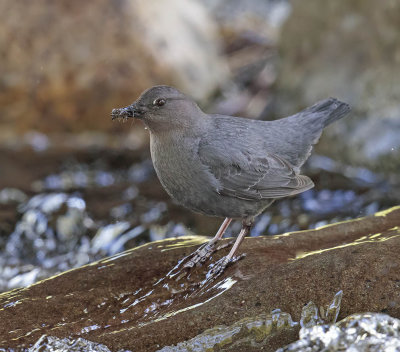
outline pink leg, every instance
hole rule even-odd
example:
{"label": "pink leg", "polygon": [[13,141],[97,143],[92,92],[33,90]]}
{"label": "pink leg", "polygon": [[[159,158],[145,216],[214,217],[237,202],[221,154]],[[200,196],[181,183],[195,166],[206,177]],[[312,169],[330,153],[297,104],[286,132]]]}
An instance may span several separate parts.
{"label": "pink leg", "polygon": [[229,261],[231,260],[239,247],[243,241],[245,237],[249,234],[250,228],[250,227],[245,226],[247,227],[242,228],[234,244],[229,253],[226,257]]}
{"label": "pink leg", "polygon": [[198,264],[204,263],[214,252],[230,244],[216,248],[216,244],[222,237],[232,220],[231,218],[226,218],[223,222],[216,234],[210,241],[202,245],[194,252],[190,254],[181,260],[167,275],[167,277],[172,278],[179,280],[186,275],[191,268]]}
{"label": "pink leg", "polygon": [[198,263],[202,263],[206,261],[210,257],[212,253],[216,251],[215,245],[222,237],[232,220],[231,218],[226,218],[223,222],[216,234],[209,242],[204,245],[200,246],[195,252],[190,255],[191,257],[189,261],[183,266],[186,268],[190,268]]}
{"label": "pink leg", "polygon": [[225,219],[221,225],[219,229],[214,237],[211,241],[216,241],[220,240],[223,236],[223,235],[230,224],[232,220],[232,218],[225,218]]}

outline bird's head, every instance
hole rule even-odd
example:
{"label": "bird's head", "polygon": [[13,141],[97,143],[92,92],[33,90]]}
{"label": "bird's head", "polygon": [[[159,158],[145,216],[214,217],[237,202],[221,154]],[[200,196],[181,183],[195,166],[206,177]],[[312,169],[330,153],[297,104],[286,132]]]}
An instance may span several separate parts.
{"label": "bird's head", "polygon": [[123,119],[136,118],[142,120],[149,129],[154,132],[161,131],[165,131],[170,129],[183,128],[192,126],[202,113],[200,109],[194,101],[173,87],[167,86],[156,86],[144,91],[138,99],[130,105],[126,107],[118,109],[113,109],[112,114],[112,119]]}

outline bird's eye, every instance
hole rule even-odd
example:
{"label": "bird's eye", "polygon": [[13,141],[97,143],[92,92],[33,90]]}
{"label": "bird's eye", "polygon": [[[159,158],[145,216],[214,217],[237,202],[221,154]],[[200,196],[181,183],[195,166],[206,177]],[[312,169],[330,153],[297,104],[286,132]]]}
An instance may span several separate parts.
{"label": "bird's eye", "polygon": [[153,105],[157,106],[161,106],[165,105],[166,101],[166,100],[162,98],[158,98],[154,100]]}

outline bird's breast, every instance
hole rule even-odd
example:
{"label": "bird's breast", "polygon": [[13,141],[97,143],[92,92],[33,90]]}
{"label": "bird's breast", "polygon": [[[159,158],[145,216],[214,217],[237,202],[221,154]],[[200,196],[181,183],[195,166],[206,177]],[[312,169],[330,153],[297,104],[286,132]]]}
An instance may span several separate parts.
{"label": "bird's breast", "polygon": [[199,140],[195,138],[178,138],[171,140],[171,138],[158,138],[151,135],[150,144],[151,154],[154,167],[158,177],[162,185],[169,195],[179,203],[193,210],[202,211],[202,204],[205,193],[216,194],[212,181],[211,176],[198,157],[198,150]]}

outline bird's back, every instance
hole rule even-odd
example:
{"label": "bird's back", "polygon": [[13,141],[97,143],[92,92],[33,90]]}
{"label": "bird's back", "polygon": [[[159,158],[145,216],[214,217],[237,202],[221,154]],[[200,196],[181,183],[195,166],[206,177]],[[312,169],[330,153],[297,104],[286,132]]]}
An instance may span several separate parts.
{"label": "bird's back", "polygon": [[263,121],[220,115],[212,115],[216,127],[214,132],[226,140],[232,140],[232,143],[244,143],[243,148],[253,148],[275,154],[281,157],[290,163],[297,172],[309,156],[313,145],[317,143],[324,128],[331,123],[345,116],[350,110],[349,105],[334,98],[330,98],[319,102],[312,106],[294,115],[274,121]]}

